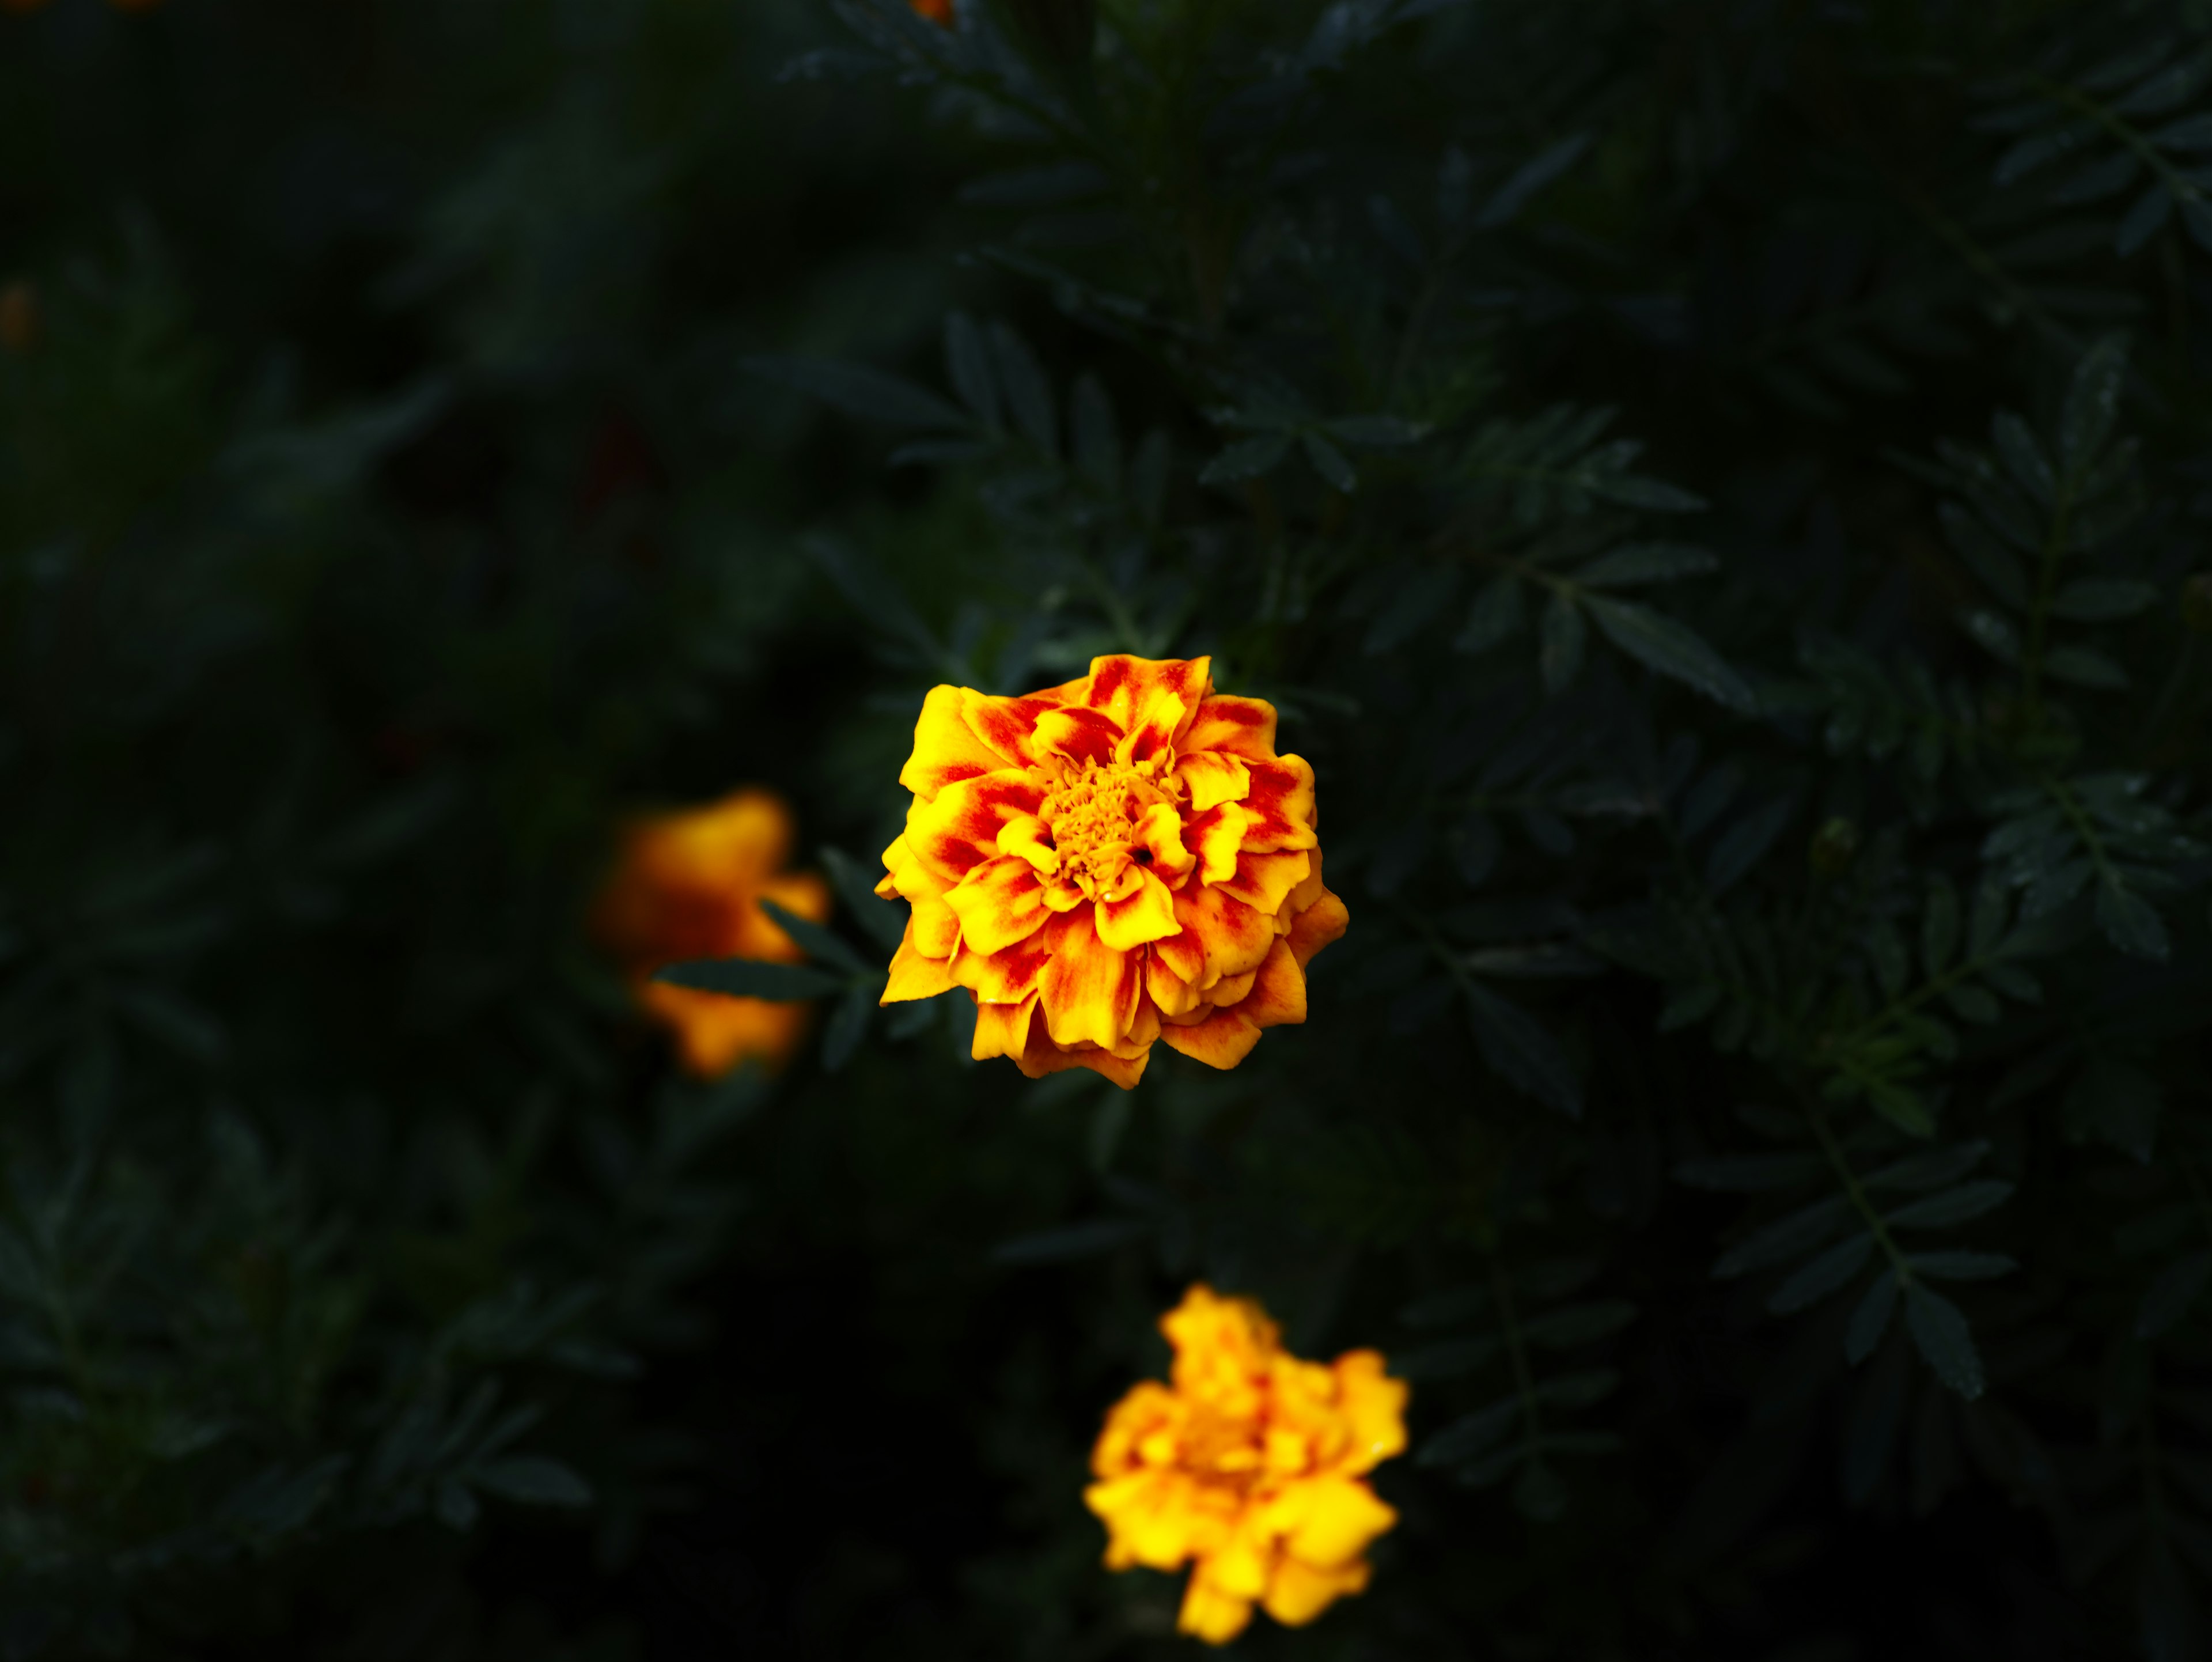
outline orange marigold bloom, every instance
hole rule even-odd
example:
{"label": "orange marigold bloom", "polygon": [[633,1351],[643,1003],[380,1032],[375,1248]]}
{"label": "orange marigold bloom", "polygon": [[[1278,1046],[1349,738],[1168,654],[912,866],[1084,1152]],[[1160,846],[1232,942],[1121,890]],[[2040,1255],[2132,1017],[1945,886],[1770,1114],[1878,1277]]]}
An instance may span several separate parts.
{"label": "orange marigold bloom", "polygon": [[914,793],[904,833],[886,849],[879,895],[908,899],[913,913],[890,970],[885,1004],[966,987],[978,1003],[975,1056],[1009,1056],[1032,1079],[1074,1066],[1092,1068],[1127,1089],[1141,1076],[1155,1039],[1221,1069],[1237,1065],[1267,1027],[1306,1019],[1305,965],[1347,927],[1346,908],[1322,883],[1313,771],[1302,758],[1275,754],[1276,710],[1264,701],[1215,695],[1206,660],[1157,661],[1121,655],[1097,658],[1085,679],[1017,698],[946,685],[929,693],[900,782]]}
{"label": "orange marigold bloom", "polygon": [[629,975],[642,1008],[674,1034],[688,1070],[703,1078],[720,1077],[750,1056],[780,1063],[797,1044],[807,1016],[806,1006],[721,995],[653,982],[651,974],[668,964],[691,959],[738,957],[774,961],[798,960],[804,953],[758,904],[763,898],[811,922],[826,919],[831,902],[827,885],[814,874],[782,872],[793,836],[793,819],[784,801],[770,791],[747,788],[705,807],[644,819],[629,827],[596,910],[596,932]]}
{"label": "orange marigold bloom", "polygon": [[912,0],[914,9],[923,16],[939,24],[949,26],[953,22],[952,0]]}
{"label": "orange marigold bloom", "polygon": [[1364,1590],[1371,1570],[1364,1555],[1368,1543],[1395,1524],[1396,1513],[1375,1495],[1364,1474],[1405,1449],[1406,1384],[1388,1375],[1378,1352],[1352,1350],[1329,1366],[1300,1360],[1281,1349],[1278,1327],[1252,1300],[1220,1297],[1200,1283],[1160,1324],[1175,1350],[1170,1386],[1147,1380],[1111,1409],[1091,1458],[1096,1478],[1084,1498],[1109,1529],[1108,1568],[1174,1570],[1193,1562],[1178,1627],[1218,1646],[1248,1625],[1255,1602],[1286,1626],[1310,1622],[1339,1597]]}

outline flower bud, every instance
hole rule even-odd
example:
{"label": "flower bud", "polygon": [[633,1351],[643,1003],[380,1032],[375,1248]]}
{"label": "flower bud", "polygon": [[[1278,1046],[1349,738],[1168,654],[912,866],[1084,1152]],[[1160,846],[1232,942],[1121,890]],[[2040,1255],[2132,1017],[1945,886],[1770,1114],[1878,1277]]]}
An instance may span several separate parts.
{"label": "flower bud", "polygon": [[1809,846],[1808,859],[1813,870],[1820,875],[1830,877],[1839,875],[1849,868],[1860,845],[1859,830],[1850,819],[1832,816],[1815,833]]}
{"label": "flower bud", "polygon": [[2201,573],[2188,578],[2182,587],[2180,600],[2182,620],[2191,632],[2200,635],[2212,634],[2212,573]]}
{"label": "flower bud", "polygon": [[0,288],[0,351],[16,357],[27,354],[37,342],[40,321],[36,289],[29,281],[19,279]]}

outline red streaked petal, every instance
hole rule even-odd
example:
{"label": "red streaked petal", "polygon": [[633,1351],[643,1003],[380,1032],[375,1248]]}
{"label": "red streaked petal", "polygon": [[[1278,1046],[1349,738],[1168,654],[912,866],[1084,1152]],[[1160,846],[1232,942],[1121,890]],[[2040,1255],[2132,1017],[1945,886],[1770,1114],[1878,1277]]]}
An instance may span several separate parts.
{"label": "red streaked petal", "polygon": [[1151,870],[1174,888],[1196,866],[1196,857],[1182,844],[1182,818],[1174,807],[1166,803],[1155,803],[1146,809],[1130,832],[1131,843],[1151,855]]}
{"label": "red streaked petal", "polygon": [[1111,949],[1099,941],[1090,908],[1057,916],[1038,937],[1050,954],[1037,979],[1047,1027],[1054,1044],[1065,1047],[1085,1042],[1109,1048],[1129,1033],[1141,984],[1141,959],[1138,954]]}
{"label": "red streaked petal", "polygon": [[1274,759],[1278,714],[1272,705],[1261,700],[1216,695],[1202,700],[1190,727],[1178,743],[1183,753],[1203,751],[1224,752],[1255,760]]}
{"label": "red streaked petal", "polygon": [[1176,894],[1177,916],[1202,947],[1205,956],[1204,980],[1242,974],[1259,967],[1277,938],[1272,917],[1213,888],[1192,886]]}
{"label": "red streaked petal", "polygon": [[1312,769],[1304,759],[1292,755],[1276,761],[1250,764],[1251,785],[1241,805],[1252,817],[1243,846],[1255,851],[1310,849],[1317,844],[1315,786]]}
{"label": "red streaked petal", "polygon": [[1202,943],[1196,932],[1187,929],[1181,934],[1155,941],[1151,947],[1151,954],[1177,978],[1185,982],[1196,983],[1206,974],[1206,957]]}
{"label": "red streaked petal", "polygon": [[1235,875],[1218,886],[1224,894],[1237,898],[1273,916],[1310,871],[1310,855],[1304,851],[1278,853],[1244,853],[1238,855]]}
{"label": "red streaked petal", "polygon": [[1145,964],[1145,989],[1147,997],[1163,1018],[1172,1021],[1200,1008],[1203,1001],[1193,983],[1195,975],[1179,975],[1174,963],[1155,953],[1146,954]]}
{"label": "red streaked petal", "polygon": [[1252,817],[1243,804],[1224,803],[1184,821],[1182,837],[1184,847],[1197,860],[1199,882],[1212,885],[1227,880],[1236,874],[1237,856],[1245,843]]}
{"label": "red streaked petal", "polygon": [[1040,759],[1035,730],[1039,718],[1058,704],[1055,700],[1034,695],[1020,697],[994,697],[962,688],[961,716],[968,727],[991,750],[1007,759],[1003,765],[1031,766]]}
{"label": "red streaked petal", "polygon": [[1256,974],[1250,991],[1235,1007],[1238,1014],[1261,1029],[1285,1025],[1298,1025],[1306,1021],[1308,1010],[1306,983],[1303,969],[1288,941],[1279,939]]}
{"label": "red streaked petal", "polygon": [[1001,1056],[1020,1059],[1029,1046],[1031,1022],[1037,1004],[1035,994],[1016,1004],[979,1003],[971,1052],[974,1059],[981,1062]]}
{"label": "red streaked petal", "polygon": [[1180,756],[1173,772],[1184,782],[1189,794],[1189,812],[1200,814],[1221,803],[1242,801],[1248,793],[1251,781],[1250,771],[1243,759],[1223,752],[1200,752]]}
{"label": "red streaked petal", "polygon": [[1129,869],[1138,874],[1139,883],[1127,898],[1098,902],[1096,910],[1096,927],[1100,941],[1111,950],[1129,952],[1158,940],[1179,934],[1182,927],[1176,916],[1173,893],[1158,876],[1144,868],[1132,864]]}
{"label": "red streaked petal", "polygon": [[988,955],[976,952],[963,945],[950,959],[950,974],[954,981],[975,992],[981,1004],[1016,1004],[1036,991],[1052,953],[1045,930],[1042,930]]}
{"label": "red streaked petal", "polygon": [[1332,892],[1324,890],[1319,899],[1296,916],[1285,941],[1302,971],[1319,951],[1341,937],[1348,927],[1348,911],[1341,899]]}
{"label": "red streaked petal", "polygon": [[1111,763],[1122,734],[1121,729],[1101,712],[1078,706],[1049,709],[1038,719],[1035,735],[1041,752],[1079,764],[1085,762]]}
{"label": "red streaked petal", "polygon": [[1048,916],[1036,870],[1024,860],[1015,855],[1000,855],[972,868],[963,880],[944,896],[945,904],[959,921],[961,938],[968,948],[987,956],[1027,938],[1039,928]]}
{"label": "red streaked petal", "polygon": [[906,934],[891,961],[887,985],[879,1002],[884,1005],[933,997],[954,987],[946,959],[927,954],[918,948],[915,925],[910,919]]}
{"label": "red streaked petal", "polygon": [[998,751],[977,734],[963,715],[966,700],[983,697],[969,690],[947,685],[937,686],[927,694],[915,728],[914,748],[899,776],[899,782],[920,798],[929,801],[949,783],[1019,765],[1019,757]]}
{"label": "red streaked petal", "polygon": [[1161,1039],[1181,1053],[1223,1071],[1237,1067],[1249,1053],[1258,1041],[1261,1031],[1233,1009],[1217,1010],[1202,1022],[1189,1026],[1166,1026],[1162,1028]]}
{"label": "red streaked petal", "polygon": [[904,840],[920,863],[947,885],[959,881],[970,869],[997,855],[997,839],[1006,822],[1018,816],[1035,813],[1042,802],[1042,784],[1025,770],[1006,770],[946,784],[932,801],[917,798],[909,808]]}

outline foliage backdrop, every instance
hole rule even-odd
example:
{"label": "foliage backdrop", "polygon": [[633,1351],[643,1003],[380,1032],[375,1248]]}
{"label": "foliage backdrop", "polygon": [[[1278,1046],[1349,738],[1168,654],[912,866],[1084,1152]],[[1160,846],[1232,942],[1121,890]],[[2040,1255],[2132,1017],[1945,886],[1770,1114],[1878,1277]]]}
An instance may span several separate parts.
{"label": "foliage backdrop", "polygon": [[[1151,1323],[1194,1277],[1265,1297],[1304,1355],[1376,1345],[1414,1383],[1414,1449],[1377,1479],[1401,1515],[1367,1594],[1249,1651],[1356,1658],[2200,1657],[2212,1564],[2212,1130],[2205,1093],[2212,396],[2212,11],[2197,0],[990,0],[944,29],[893,0],[487,0],[477,5],[50,0],[0,26],[0,1646],[11,1656],[1109,1658],[1172,1653],[1173,1584],[1104,1573],[1079,1490],[1100,1411],[1164,1356]],[[1110,651],[1214,657],[1223,688],[1270,697],[1319,776],[1324,846],[1352,932],[1316,964],[1312,1016],[1224,1075],[1163,1052],[1139,1092],[968,1063],[957,1009],[876,1019],[868,968],[787,1071],[702,1085],[675,1074],[584,925],[617,827],[635,809],[774,785],[845,897],[833,927],[865,967],[898,920],[865,892],[902,805],[895,776],[928,685],[1024,691]]]}

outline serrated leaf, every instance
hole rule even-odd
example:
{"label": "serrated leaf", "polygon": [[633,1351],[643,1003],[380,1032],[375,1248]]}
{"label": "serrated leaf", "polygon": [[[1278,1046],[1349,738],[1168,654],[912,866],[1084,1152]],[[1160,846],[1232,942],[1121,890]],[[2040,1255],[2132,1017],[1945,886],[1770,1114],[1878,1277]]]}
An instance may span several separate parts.
{"label": "serrated leaf", "polygon": [[1004,322],[994,322],[988,333],[1000,387],[1004,391],[1016,429],[1042,455],[1056,458],[1059,454],[1058,414],[1051,384],[1032,350],[1018,332]]}
{"label": "serrated leaf", "polygon": [[854,975],[867,974],[872,967],[839,936],[823,926],[799,916],[772,899],[762,898],[759,907],[811,959],[825,960]]}
{"label": "serrated leaf", "polygon": [[1358,476],[1348,459],[1334,445],[1318,433],[1308,432],[1302,436],[1302,443],[1309,462],[1316,472],[1332,489],[1348,496],[1357,491]]}
{"label": "serrated leaf", "polygon": [[468,1475],[478,1488],[523,1504],[571,1507],[587,1507],[593,1498],[591,1486],[568,1465],[556,1459],[542,1456],[520,1455],[503,1457],[471,1468]]}
{"label": "serrated leaf", "polygon": [[791,356],[757,356],[746,360],[743,368],[751,374],[811,396],[848,412],[890,426],[956,430],[969,425],[969,417],[956,407],[917,385],[863,367],[834,361]]}
{"label": "serrated leaf", "polygon": [[1657,673],[1680,681],[1729,709],[1747,713],[1755,709],[1758,699],[1747,682],[1699,636],[1680,622],[1636,603],[1594,595],[1585,597],[1588,611],[1608,640],[1617,648]]}
{"label": "serrated leaf", "polygon": [[1895,1308],[1900,1283],[1895,1269],[1886,1269],[1875,1279],[1854,1310],[1846,1330],[1844,1348],[1847,1360],[1854,1366],[1863,1362],[1875,1349],[1888,1328]]}
{"label": "serrated leaf", "polygon": [[1961,1184],[1909,1203],[1887,1215],[1885,1221],[1892,1228],[1919,1228],[1948,1227],[1981,1216],[2002,1204],[2014,1191],[2014,1184],[2000,1179],[1982,1179]]}
{"label": "serrated leaf", "polygon": [[854,987],[840,1001],[826,1029],[823,1044],[823,1062],[825,1070],[834,1073],[842,1070],[857,1050],[866,1034],[871,1017],[878,1006],[877,990],[864,985]]}
{"label": "serrated leaf", "polygon": [[807,966],[741,959],[698,960],[669,965],[653,974],[654,980],[692,989],[778,1001],[794,1001],[823,996],[845,989],[848,980]]}
{"label": "serrated leaf", "polygon": [[1729,1279],[1791,1259],[1826,1241],[1847,1216],[1847,1203],[1840,1197],[1829,1196],[1767,1225],[1725,1251],[1716,1263],[1711,1274],[1717,1279]]}
{"label": "serrated leaf", "polygon": [[1962,1020],[1981,1025],[1993,1024],[2001,1019],[2002,1009],[1996,997],[1984,988],[1969,984],[1948,989],[1944,995],[1946,1003]]}
{"label": "serrated leaf", "polygon": [[1561,174],[1578,159],[1592,141],[1592,134],[1577,133],[1553,144],[1517,169],[1491,198],[1474,222],[1478,229],[1494,229],[1512,221],[1538,192]]}
{"label": "serrated leaf", "polygon": [[1741,819],[1716,841],[1706,861],[1705,880],[1708,889],[1716,896],[1725,892],[1759,863],[1773,846],[1794,814],[1794,802],[1787,797],[1770,801]]}
{"label": "serrated leaf", "polygon": [[1485,652],[1523,627],[1525,618],[1520,579],[1509,575],[1498,577],[1479,592],[1462,630],[1451,644],[1455,651],[1472,655]]}
{"label": "serrated leaf", "polygon": [[1626,587],[1678,581],[1717,570],[1720,561],[1711,551],[1692,545],[1656,542],[1628,545],[1601,556],[1573,572],[1574,581],[1585,587]]}
{"label": "serrated leaf", "polygon": [[2121,221],[2114,236],[2115,253],[2123,259],[2132,255],[2154,236],[2171,218],[2175,201],[2163,180],[2150,186],[2134,203]]}
{"label": "serrated leaf", "polygon": [[2164,922],[2155,907],[2137,892],[2124,886],[2116,874],[2107,870],[2099,880],[2096,898],[2096,916],[2101,929],[2115,947],[2130,955],[2154,961],[2165,961],[2170,952],[2169,936]]}
{"label": "serrated leaf", "polygon": [[2057,483],[2051,466],[2026,422],[2014,411],[2002,411],[1992,419],[1992,437],[2000,458],[2017,482],[2038,502],[2048,507],[2056,496]]}
{"label": "serrated leaf", "polygon": [[2109,440],[2115,424],[2127,369],[2127,344],[2124,336],[2108,335],[2100,338],[2085,353],[2070,385],[2061,423],[2060,464],[2070,478],[2083,477]]}
{"label": "serrated leaf", "polygon": [[1968,1401],[1979,1397],[1984,1387],[1983,1367],[1966,1319],[1954,1304],[1916,1281],[1905,1289],[1906,1322],[1918,1350],[1941,1379]]}
{"label": "serrated leaf", "polygon": [[1338,441],[1360,448],[1397,448],[1413,445],[1425,438],[1432,429],[1432,424],[1387,415],[1360,415],[1337,418],[1324,423],[1323,431]]}
{"label": "serrated leaf", "polygon": [[1538,1101],[1576,1118],[1582,1111],[1582,1089],[1563,1051],[1544,1026],[1518,1006],[1470,980],[1463,987],[1480,1053],[1493,1072]]}
{"label": "serrated leaf", "polygon": [[1767,1308],[1773,1314],[1788,1314],[1808,1307],[1841,1288],[1859,1273],[1874,1251],[1875,1242],[1871,1234],[1862,1233],[1832,1247],[1808,1263],[1788,1278],[1769,1300]]}
{"label": "serrated leaf", "polygon": [[985,427],[995,429],[1002,425],[1002,414],[996,378],[991,364],[988,349],[982,332],[968,315],[956,311],[946,319],[945,346],[948,374],[955,391]]}
{"label": "serrated leaf", "polygon": [[2002,601],[2019,611],[2025,611],[2029,600],[2027,575],[2017,555],[1986,529],[1963,504],[1948,501],[1938,508],[1938,518],[1950,543],[1981,581]]}
{"label": "serrated leaf", "polygon": [[1287,434],[1269,433],[1233,442],[1214,457],[1200,475],[1202,484],[1218,485],[1238,483],[1261,477],[1274,470],[1289,454],[1291,440]]}
{"label": "serrated leaf", "polygon": [[1444,1427],[1422,1444],[1416,1456],[1416,1464],[1430,1467],[1456,1465],[1483,1453],[1514,1428],[1522,1407],[1518,1397],[1508,1397]]}

